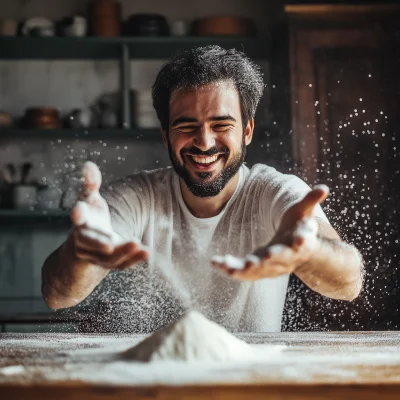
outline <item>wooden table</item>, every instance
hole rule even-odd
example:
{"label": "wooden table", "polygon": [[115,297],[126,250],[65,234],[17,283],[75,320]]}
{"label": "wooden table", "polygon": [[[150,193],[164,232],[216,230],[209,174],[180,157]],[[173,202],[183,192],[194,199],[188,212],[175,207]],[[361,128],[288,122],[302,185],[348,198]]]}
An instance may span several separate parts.
{"label": "wooden table", "polygon": [[248,334],[240,336],[259,348],[261,353],[265,343],[284,346],[261,361],[250,363],[214,365],[172,363],[153,365],[128,362],[118,358],[121,351],[137,343],[143,337],[138,335],[124,336],[61,334],[0,334],[0,399],[72,399],[76,400],[109,399],[249,399],[312,399],[400,399],[400,332],[363,332],[359,333],[294,333]]}

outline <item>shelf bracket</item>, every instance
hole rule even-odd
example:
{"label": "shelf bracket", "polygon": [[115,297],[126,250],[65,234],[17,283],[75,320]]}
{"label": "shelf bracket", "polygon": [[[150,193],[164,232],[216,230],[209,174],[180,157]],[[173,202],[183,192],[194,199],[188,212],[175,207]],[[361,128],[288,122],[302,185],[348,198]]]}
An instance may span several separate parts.
{"label": "shelf bracket", "polygon": [[131,98],[130,94],[131,86],[130,60],[129,48],[127,44],[122,44],[121,48],[120,71],[121,98],[121,123],[123,129],[131,129]]}

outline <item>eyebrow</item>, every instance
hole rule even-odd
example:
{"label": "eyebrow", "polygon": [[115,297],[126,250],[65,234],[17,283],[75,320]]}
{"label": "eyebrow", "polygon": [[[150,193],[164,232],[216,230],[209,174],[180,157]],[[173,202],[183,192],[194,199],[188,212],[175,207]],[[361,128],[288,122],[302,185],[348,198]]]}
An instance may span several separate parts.
{"label": "eyebrow", "polygon": [[[184,123],[195,123],[199,121],[195,118],[187,117],[182,117],[175,119],[172,124],[172,127]],[[223,121],[228,120],[236,123],[236,119],[230,115],[223,115],[221,116],[214,116],[209,118],[208,121]]]}

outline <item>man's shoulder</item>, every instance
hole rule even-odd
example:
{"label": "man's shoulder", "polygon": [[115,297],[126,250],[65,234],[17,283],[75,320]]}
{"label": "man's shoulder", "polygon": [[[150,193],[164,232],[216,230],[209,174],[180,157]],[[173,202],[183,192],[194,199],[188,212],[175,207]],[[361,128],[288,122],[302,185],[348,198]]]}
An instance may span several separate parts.
{"label": "man's shoulder", "polygon": [[294,189],[301,187],[304,191],[304,187],[308,187],[306,183],[298,177],[292,174],[280,172],[273,167],[267,165],[261,164],[256,164],[249,170],[248,179],[249,184],[264,188],[265,189],[272,194],[276,194],[280,190],[284,188],[289,189],[287,190]]}
{"label": "man's shoulder", "polygon": [[263,164],[255,164],[249,171],[248,179],[253,181],[267,184],[270,183],[279,183],[279,182],[283,183],[289,180],[295,179],[299,179],[295,175],[283,173],[277,170],[273,167]]}

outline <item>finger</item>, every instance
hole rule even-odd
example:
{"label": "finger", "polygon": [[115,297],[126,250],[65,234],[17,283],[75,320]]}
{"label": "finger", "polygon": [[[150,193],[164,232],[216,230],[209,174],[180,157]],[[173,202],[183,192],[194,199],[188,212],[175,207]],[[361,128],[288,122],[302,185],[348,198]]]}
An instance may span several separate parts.
{"label": "finger", "polygon": [[253,280],[265,278],[272,278],[289,273],[288,269],[293,263],[295,252],[288,246],[279,244],[260,249],[257,254],[259,255],[252,254],[246,257],[245,269],[232,271],[230,274],[232,278],[240,280]]}
{"label": "finger", "polygon": [[90,263],[94,265],[99,266],[106,268],[108,268],[107,257],[106,255],[102,255],[97,253],[88,251],[77,248],[75,252],[77,258],[83,261]]}
{"label": "finger", "polygon": [[237,271],[239,270],[234,271],[229,275],[233,279],[243,281],[253,281],[261,279],[270,278],[275,278],[282,275],[291,273],[292,271],[285,266],[278,265],[274,266],[274,265],[267,268],[258,266],[259,267],[254,267],[249,270],[241,271]]}
{"label": "finger", "polygon": [[[87,201],[78,201],[71,211],[70,215],[72,223],[77,227],[80,227],[84,225],[88,228],[92,230],[97,231],[106,235],[111,235],[112,233],[111,219],[109,214],[107,210],[103,210],[99,208],[95,205],[87,203],[91,201],[88,196]],[[98,194],[99,198],[101,196]]]}
{"label": "finger", "polygon": [[320,194],[320,198],[319,198],[318,202],[321,203],[326,200],[329,195],[330,191],[329,187],[327,185],[323,184],[319,184],[314,186],[312,191],[316,192]]}
{"label": "finger", "polygon": [[228,275],[230,275],[236,270],[228,268],[225,264],[221,264],[216,262],[212,262],[212,266],[215,268]]}
{"label": "finger", "polygon": [[211,261],[214,266],[218,266],[222,268],[229,269],[243,269],[245,264],[245,260],[243,258],[239,258],[228,254],[227,255],[221,256],[214,256]]}
{"label": "finger", "polygon": [[[107,225],[107,222],[104,223],[104,221],[107,221],[104,215],[101,215],[101,212],[91,205],[86,201],[78,201],[71,211],[70,215],[72,223],[77,226],[81,226],[85,224],[94,227],[98,226],[99,227]],[[89,197],[86,199],[89,200]]]}
{"label": "finger", "polygon": [[84,225],[87,221],[86,222],[87,211],[86,213],[87,204],[83,202],[79,201],[77,203],[72,209],[70,213],[70,218],[72,223],[76,226],[80,226]]}
{"label": "finger", "polygon": [[216,256],[212,258],[211,263],[214,267],[220,270],[226,274],[232,276],[239,275],[235,273],[247,273],[251,268],[255,267],[260,266],[261,260],[260,258],[253,254],[251,254],[244,258],[240,258],[229,255],[221,256]]}
{"label": "finger", "polygon": [[130,258],[136,255],[142,251],[145,251],[139,243],[132,242],[128,242],[123,244],[116,247],[113,254],[109,259],[110,264],[115,268],[125,262]]}
{"label": "finger", "polygon": [[83,184],[80,195],[81,195],[81,199],[85,199],[92,194],[99,191],[101,185],[102,179],[101,173],[99,169],[95,163],[88,161],[84,163],[82,170]]}
{"label": "finger", "polygon": [[317,220],[313,217],[306,217],[299,221],[293,234],[293,246],[297,251],[301,246],[305,246],[310,249],[314,248],[317,243],[317,239],[318,229],[319,229]]}
{"label": "finger", "polygon": [[261,253],[261,256],[256,254],[251,254],[247,256],[246,255],[245,261],[244,270],[248,270],[253,269],[259,267],[261,267],[262,262],[266,259],[266,256],[265,251]]}
{"label": "finger", "polygon": [[316,205],[323,202],[327,198],[329,194],[329,190],[328,186],[320,184],[322,185],[316,185],[296,206],[301,212],[302,216],[309,216],[313,215],[314,209]]}
{"label": "finger", "polygon": [[268,263],[275,266],[278,265],[284,266],[292,264],[295,256],[295,252],[291,247],[284,245],[278,244],[269,247],[266,254],[268,259]]}
{"label": "finger", "polygon": [[118,253],[116,250],[112,255],[102,255],[95,252],[79,249],[76,250],[76,254],[80,259],[103,267],[109,269],[115,269],[119,265],[126,261],[136,253],[138,253],[137,246],[135,243],[127,243],[119,247]]}
{"label": "finger", "polygon": [[80,249],[89,251],[93,252],[97,252],[101,254],[111,255],[114,251],[114,245],[111,236],[94,230],[85,228],[80,228],[82,229],[77,230],[75,234],[76,247]]}
{"label": "finger", "polygon": [[282,275],[289,274],[293,271],[290,267],[291,263],[283,264],[279,261],[274,261],[270,260],[261,264],[253,264],[249,267],[247,267],[243,270],[235,270],[230,273],[230,277],[237,280],[248,281],[252,281],[260,279],[270,278],[274,278]]}
{"label": "finger", "polygon": [[140,262],[148,260],[148,255],[147,251],[141,250],[116,267],[116,269],[121,270],[129,269],[130,268],[136,264]]}

